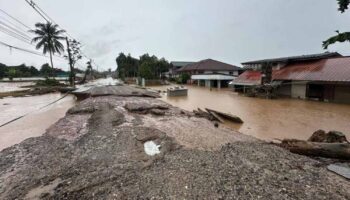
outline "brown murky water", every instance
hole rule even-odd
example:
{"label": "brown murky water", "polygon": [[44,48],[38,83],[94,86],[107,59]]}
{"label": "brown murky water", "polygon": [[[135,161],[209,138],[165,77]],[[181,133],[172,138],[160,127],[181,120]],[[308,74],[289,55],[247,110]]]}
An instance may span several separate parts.
{"label": "brown murky water", "polygon": [[57,93],[52,94],[49,94],[37,96],[14,98],[8,98],[0,99],[0,125],[26,114],[26,116],[20,119],[0,128],[0,151],[5,148],[9,147],[31,137],[36,137],[41,135],[53,124],[65,115],[66,111],[75,104],[75,98],[72,96],[67,96],[59,101],[47,107],[41,108],[61,98],[63,94]]}
{"label": "brown murky water", "polygon": [[[245,97],[233,92],[229,89],[213,90],[206,88],[194,86],[187,86],[189,90],[187,97],[167,97],[166,94],[162,94],[162,99],[167,102],[183,109],[191,111],[198,108],[209,108],[224,112],[231,113],[240,117],[244,120],[245,124],[239,125],[230,123],[229,126],[245,134],[251,135],[264,140],[291,138],[300,139],[307,139],[314,132],[319,129],[340,131],[346,134],[350,140],[350,105],[337,104],[309,101],[290,99],[281,99],[273,100]],[[161,87],[153,87],[153,89],[164,90],[171,86],[163,86]]]}

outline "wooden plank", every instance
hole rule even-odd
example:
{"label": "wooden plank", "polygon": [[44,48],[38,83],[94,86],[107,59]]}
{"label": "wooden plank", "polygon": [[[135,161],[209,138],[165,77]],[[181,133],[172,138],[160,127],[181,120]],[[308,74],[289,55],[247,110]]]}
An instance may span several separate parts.
{"label": "wooden plank", "polygon": [[231,114],[225,113],[218,111],[206,108],[207,111],[210,112],[214,113],[218,115],[223,118],[227,119],[233,122],[239,123],[243,123],[243,120],[237,116]]}
{"label": "wooden plank", "polygon": [[226,122],[218,115],[214,112],[212,112],[208,111],[208,113],[212,115],[215,119],[222,123]]}

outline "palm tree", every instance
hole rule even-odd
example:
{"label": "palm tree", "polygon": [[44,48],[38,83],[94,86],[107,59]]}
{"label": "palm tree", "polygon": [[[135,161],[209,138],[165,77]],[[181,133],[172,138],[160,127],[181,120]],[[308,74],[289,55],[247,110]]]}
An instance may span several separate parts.
{"label": "palm tree", "polygon": [[58,29],[58,25],[48,22],[46,23],[36,23],[35,25],[36,29],[35,30],[31,30],[29,31],[37,35],[32,40],[32,42],[36,43],[36,49],[43,49],[43,53],[45,54],[49,51],[50,56],[51,66],[54,73],[54,69],[52,57],[55,53],[61,54],[64,50],[64,46],[63,45],[59,40],[63,40],[66,38],[60,35],[65,32],[64,30],[60,30]]}

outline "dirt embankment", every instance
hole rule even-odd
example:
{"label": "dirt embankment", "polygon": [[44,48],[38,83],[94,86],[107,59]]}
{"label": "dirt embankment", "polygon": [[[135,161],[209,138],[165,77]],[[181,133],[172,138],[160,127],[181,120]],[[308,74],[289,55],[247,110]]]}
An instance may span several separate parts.
{"label": "dirt embankment", "polygon": [[[281,148],[265,143],[223,127],[215,128],[213,123],[153,98],[126,96],[105,96],[86,99],[70,110],[65,117],[50,128],[44,136],[30,139],[0,152],[0,199],[118,199],[287,199],[350,199],[350,187],[348,182],[328,172],[321,163],[306,157],[292,154]],[[144,152],[144,144],[148,141],[153,141],[160,146],[160,154],[149,156]]]}

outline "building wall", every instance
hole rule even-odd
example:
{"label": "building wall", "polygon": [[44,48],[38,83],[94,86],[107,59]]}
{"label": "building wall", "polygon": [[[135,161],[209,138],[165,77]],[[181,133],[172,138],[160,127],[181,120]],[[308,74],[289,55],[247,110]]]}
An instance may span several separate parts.
{"label": "building wall", "polygon": [[291,96],[292,98],[296,98],[305,99],[306,97],[306,83],[299,83],[296,81],[292,81],[291,86]]}
{"label": "building wall", "polygon": [[238,76],[239,74],[239,72],[237,71],[205,71],[202,73],[207,74],[217,73],[231,75]]}
{"label": "building wall", "polygon": [[210,80],[205,80],[205,87],[208,87],[209,88],[213,86],[212,81]]}
{"label": "building wall", "polygon": [[350,103],[350,85],[345,85],[347,86],[337,86],[335,87],[334,100],[335,102],[344,103]]}
{"label": "building wall", "polygon": [[278,91],[276,91],[279,96],[284,96],[291,97],[291,84],[284,84],[286,85],[282,85],[276,90]]}

